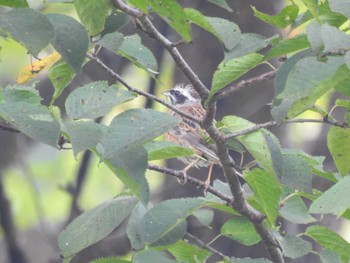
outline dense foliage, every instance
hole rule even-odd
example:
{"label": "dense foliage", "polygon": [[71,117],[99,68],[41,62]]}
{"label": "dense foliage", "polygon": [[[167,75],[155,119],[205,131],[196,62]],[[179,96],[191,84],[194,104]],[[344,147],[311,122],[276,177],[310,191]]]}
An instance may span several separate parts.
{"label": "dense foliage", "polygon": [[[85,0],[64,1],[76,8],[80,22],[68,15],[50,13],[44,14],[28,6],[27,0],[9,1],[0,0],[0,4],[11,8],[0,14],[0,36],[13,39],[22,44],[34,58],[50,44],[55,49],[54,53],[35,62],[23,69],[15,84],[0,89],[0,117],[2,129],[21,132],[31,138],[59,149],[68,144],[72,146],[74,157],[84,151],[92,151],[130,190],[82,214],[70,223],[57,239],[65,263],[69,262],[78,252],[106,237],[129,216],[126,232],[134,251],[131,261],[114,258],[96,259],[93,263],[112,262],[203,262],[214,253],[219,253],[208,246],[200,247],[184,241],[187,227],[187,217],[192,215],[208,226],[212,218],[207,214],[208,208],[225,212],[231,217],[221,227],[221,235],[235,240],[248,247],[262,241],[267,251],[266,259],[236,259],[222,256],[222,262],[283,262],[285,257],[294,259],[313,252],[310,238],[323,247],[319,254],[321,262],[350,262],[350,244],[336,233],[322,225],[323,214],[332,214],[339,218],[350,219],[349,177],[350,163],[349,95],[350,69],[350,39],[347,26],[350,15],[350,3],[342,0],[303,0],[301,5],[292,0],[277,15],[268,15],[252,7],[256,17],[276,28],[284,31],[284,35],[267,38],[262,35],[241,32],[235,23],[219,17],[206,17],[197,10],[183,7],[174,0],[89,1]],[[151,205],[149,185],[144,175],[148,168],[181,178],[181,172],[156,166],[147,161],[173,158],[194,154],[191,150],[160,140],[160,136],[178,123],[178,119],[166,113],[142,108],[127,110],[115,116],[108,126],[94,121],[122,103],[135,99],[140,94],[171,108],[172,106],[153,95],[129,85],[99,58],[98,49],[103,48],[125,58],[154,78],[159,70],[158,63],[150,50],[142,44],[138,32],[142,30],[166,49],[200,95],[209,113],[204,120],[197,120],[216,144],[227,182],[215,181],[205,197],[172,199]],[[214,122],[216,102],[241,88],[274,77],[275,92],[271,108],[272,121],[258,125],[232,114]],[[327,144],[337,170],[332,172],[323,170],[324,157],[309,155],[299,149],[286,149],[281,147],[278,138],[265,128],[291,123],[316,122],[331,126],[327,136]],[[213,76],[211,88],[204,86],[177,50],[177,45],[185,45],[191,41],[191,24],[195,24],[214,35],[222,44],[225,56]],[[85,63],[95,62],[113,76],[117,84],[109,85],[107,81],[92,82],[77,88],[65,100],[66,118],[61,118],[61,110],[54,103]],[[239,167],[247,184],[243,188],[234,169],[228,163],[228,149],[236,151],[246,150],[255,160],[254,165]],[[34,84],[28,84],[38,73],[48,68],[48,76],[55,89],[49,106],[45,106]],[[334,119],[331,112],[314,104],[330,90],[343,96],[330,106],[344,108],[344,119]],[[233,82],[250,70],[277,57],[282,61],[279,68],[240,82]],[[160,34],[149,17],[159,15],[178,34],[181,41],[173,43]],[[297,235],[283,232],[276,222],[278,216],[297,225],[313,224]],[[330,187],[324,192],[313,187],[312,179],[319,176],[329,182]],[[129,22],[131,16],[136,26],[134,35],[124,35],[118,31]],[[307,111],[317,112],[319,119],[301,119],[297,116]],[[225,1],[209,0],[227,11],[232,11]],[[188,182],[203,188],[203,182],[189,178]],[[299,35],[289,34],[298,28]]]}

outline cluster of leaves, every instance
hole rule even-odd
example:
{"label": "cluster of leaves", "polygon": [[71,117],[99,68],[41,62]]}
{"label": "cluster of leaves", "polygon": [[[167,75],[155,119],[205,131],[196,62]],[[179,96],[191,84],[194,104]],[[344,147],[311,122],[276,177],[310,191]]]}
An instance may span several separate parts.
{"label": "cluster of leaves", "polygon": [[[43,14],[29,7],[25,0],[19,1],[0,1],[2,5],[14,7],[9,11],[0,15],[0,36],[9,37],[19,42],[35,57],[49,44],[57,51],[24,69],[18,79],[18,84],[5,87],[0,93],[0,118],[29,137],[57,148],[62,136],[71,143],[75,157],[82,151],[89,150],[95,153],[117,176],[130,189],[130,193],[125,193],[84,213],[73,221],[59,236],[59,246],[67,263],[78,252],[108,235],[130,215],[126,232],[134,250],[132,262],[175,262],[163,252],[169,251],[178,262],[203,262],[213,253],[182,241],[186,233],[186,218],[191,215],[195,216],[205,225],[210,225],[212,217],[208,207],[228,213],[232,217],[221,227],[221,234],[249,247],[261,241],[252,223],[227,206],[224,201],[211,194],[204,198],[189,198],[168,200],[155,205],[151,205],[149,187],[144,175],[150,160],[173,158],[193,154],[191,150],[154,139],[179,123],[178,119],[167,114],[148,109],[127,110],[114,117],[109,127],[92,121],[108,113],[116,106],[135,98],[136,93],[102,81],[90,83],[73,91],[66,100],[65,107],[68,117],[61,120],[60,109],[54,106],[55,101],[87,61],[86,54],[97,45],[127,59],[153,76],[158,70],[157,62],[149,49],[143,45],[138,34],[126,36],[117,31],[128,22],[128,15],[115,9],[109,1],[71,1],[75,8],[80,22],[69,16],[60,14]],[[253,68],[274,58],[285,56],[286,60],[278,70],[275,80],[276,93],[272,103],[273,120],[280,124],[296,117],[307,110],[313,110],[326,120],[332,118],[328,112],[315,106],[315,102],[332,88],[346,96],[350,95],[347,85],[350,77],[349,60],[350,37],[342,27],[350,17],[350,5],[342,0],[317,1],[302,0],[307,9],[303,13],[293,1],[276,15],[270,16],[253,8],[256,17],[276,28],[290,31],[306,26],[306,32],[289,38],[274,37],[266,38],[261,35],[241,32],[236,23],[217,17],[206,17],[197,10],[188,8],[183,9],[175,0],[130,0],[128,4],[147,14],[151,12],[159,15],[187,42],[191,41],[191,22],[214,35],[221,42],[225,56],[215,72],[207,104],[221,90]],[[256,168],[244,170],[244,179],[250,187],[246,189],[248,202],[267,217],[264,224],[273,231],[286,257],[297,258],[312,252],[311,243],[300,236],[308,236],[320,244],[324,249],[319,255],[323,262],[347,262],[350,258],[350,244],[335,233],[320,225],[309,226],[301,235],[280,235],[276,221],[279,216],[295,224],[307,224],[319,221],[309,213],[320,214],[327,213],[350,219],[350,199],[346,198],[350,183],[349,177],[350,165],[349,159],[350,129],[333,126],[329,131],[327,138],[328,145],[339,173],[325,172],[322,167],[324,157],[311,156],[301,151],[281,148],[277,138],[270,132],[263,129],[228,139],[227,145],[240,145],[252,155],[257,163]],[[44,106],[35,87],[24,84],[45,68],[49,69],[48,75],[55,89],[50,106]],[[215,125],[224,133],[230,134],[252,128],[255,124],[236,116],[226,116]],[[324,192],[312,188],[312,176],[320,176],[334,185]],[[336,106],[346,109],[343,126],[348,122],[350,106],[348,99],[336,100]],[[227,184],[216,180],[213,187],[224,194],[231,195]],[[232,11],[225,1],[209,0],[228,11]],[[93,262],[131,262],[114,258],[104,258]],[[310,208],[305,205],[305,199],[311,202]],[[237,262],[227,258],[225,262]],[[253,262],[267,262],[261,259]],[[257,53],[264,49],[264,54]]]}

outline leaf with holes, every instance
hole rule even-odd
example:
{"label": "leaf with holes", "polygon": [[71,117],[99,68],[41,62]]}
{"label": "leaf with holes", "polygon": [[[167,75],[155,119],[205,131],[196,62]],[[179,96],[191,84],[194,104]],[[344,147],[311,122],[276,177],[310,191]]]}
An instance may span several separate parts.
{"label": "leaf with holes", "polygon": [[179,120],[175,117],[168,114],[149,109],[133,109],[124,112],[115,117],[112,121],[107,131],[107,134],[104,140],[105,151],[103,155],[103,159],[108,159],[110,156],[122,154],[149,141],[154,138],[158,137],[169,129],[178,124]]}
{"label": "leaf with holes", "polygon": [[115,85],[109,86],[106,81],[98,81],[96,82],[92,82],[82,87],[78,88],[71,93],[66,100],[65,105],[67,113],[70,117],[74,119],[87,118],[96,118],[104,115],[111,111],[113,107],[120,104],[130,100],[135,97],[133,93],[119,88]]}
{"label": "leaf with holes", "polygon": [[348,174],[350,170],[350,157],[349,153],[350,147],[350,129],[346,128],[334,127],[334,126],[330,128],[327,137],[327,145],[330,152],[332,156],[336,166],[339,172],[344,176]]}
{"label": "leaf with holes", "polygon": [[134,64],[139,67],[153,74],[157,73],[158,69],[158,65],[156,60],[152,52],[146,47],[141,43],[141,39],[139,35],[135,34],[136,35],[128,36],[124,37],[124,39],[119,49],[118,50],[118,54],[128,59]]}
{"label": "leaf with holes", "polygon": [[61,252],[64,257],[70,257],[87,247],[101,240],[113,231],[116,227],[120,225],[123,221],[131,212],[138,202],[135,197],[125,196],[122,195],[97,206],[94,208],[85,212],[73,220],[60,234],[58,238],[58,244]]}

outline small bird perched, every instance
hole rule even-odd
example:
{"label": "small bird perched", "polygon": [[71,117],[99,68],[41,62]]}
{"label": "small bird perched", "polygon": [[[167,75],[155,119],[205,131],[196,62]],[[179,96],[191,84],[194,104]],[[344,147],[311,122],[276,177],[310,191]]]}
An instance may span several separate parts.
{"label": "small bird perched", "polygon": [[[165,139],[184,147],[192,149],[198,155],[196,156],[179,157],[178,159],[188,165],[182,170],[185,176],[186,181],[186,172],[193,166],[197,168],[209,166],[209,173],[204,185],[208,188],[210,183],[213,164],[221,164],[216,153],[215,146],[207,142],[209,135],[199,125],[199,124],[180,115],[172,111],[171,112],[172,115],[178,117],[182,122],[178,125],[170,130],[165,135]],[[166,92],[162,93],[169,98],[171,104],[179,110],[183,112],[191,115],[200,119],[203,119],[206,114],[206,111],[201,104],[201,100],[199,95],[191,85],[184,85],[180,84]]]}

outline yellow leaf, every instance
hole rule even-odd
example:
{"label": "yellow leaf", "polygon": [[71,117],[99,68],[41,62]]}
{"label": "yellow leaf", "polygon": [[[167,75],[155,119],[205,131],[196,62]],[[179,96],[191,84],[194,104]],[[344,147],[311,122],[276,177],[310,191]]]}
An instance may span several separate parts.
{"label": "yellow leaf", "polygon": [[22,84],[33,78],[41,72],[41,71],[50,67],[61,58],[61,55],[57,52],[55,52],[50,55],[42,59],[23,67],[18,76],[17,81],[18,84]]}

